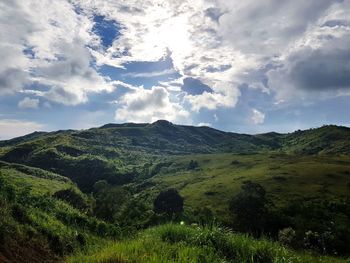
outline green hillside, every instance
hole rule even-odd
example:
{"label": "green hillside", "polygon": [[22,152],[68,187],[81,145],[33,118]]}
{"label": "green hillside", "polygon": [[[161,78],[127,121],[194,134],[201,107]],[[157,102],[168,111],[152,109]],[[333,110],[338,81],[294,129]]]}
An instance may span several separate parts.
{"label": "green hillside", "polygon": [[[213,262],[301,262],[335,262],[333,258],[304,255],[304,249],[319,254],[349,256],[350,246],[350,129],[345,127],[329,126],[286,134],[272,133],[252,135],[225,132],[206,127],[176,125],[166,121],[158,121],[150,124],[108,124],[101,127],[78,131],[38,132],[10,140],[0,142],[0,205],[1,209],[0,228],[0,262],[23,262],[23,255],[31,258],[31,262],[42,262],[44,257],[60,262],[64,257],[74,254],[66,260],[72,262],[175,262],[207,262],[195,260],[209,252]],[[183,221],[187,224],[201,224],[205,226],[217,222],[232,230],[250,234],[256,238],[269,237],[273,242],[244,237],[239,234],[221,233],[229,246],[236,246],[236,241],[244,239],[247,251],[238,252],[241,258],[213,246],[195,242],[183,240],[171,242],[162,239],[162,227],[143,230],[170,221],[176,222]],[[232,210],[232,200],[238,196],[256,199],[253,193],[243,193],[246,182],[262,190],[264,195],[263,213],[258,216],[257,230],[251,231],[241,224],[237,215]],[[154,208],[154,201],[159,193],[170,188],[176,188],[184,201],[184,212],[175,215],[159,214]],[[266,260],[259,260],[258,249],[262,246],[271,246]],[[197,237],[206,231],[183,227]],[[30,241],[34,245],[21,251],[24,243]],[[286,253],[286,261],[280,261],[280,253]],[[161,260],[161,250],[169,251]],[[147,244],[154,244],[154,249],[148,249]],[[120,242],[114,243],[114,238],[121,238]],[[174,231],[183,231],[173,225]]]}
{"label": "green hillside", "polygon": [[[89,198],[82,193],[69,179],[40,169],[20,165],[1,162],[0,167],[0,262],[34,262],[61,262],[63,256],[79,250],[92,244],[117,237],[120,233],[119,228],[99,220],[92,216],[89,210]],[[76,193],[75,203],[56,194],[68,190]],[[78,201],[86,203],[86,208],[75,208]]]}
{"label": "green hillside", "polygon": [[[249,180],[259,183],[264,186],[271,198],[279,205],[284,205],[290,201],[299,198],[319,198],[331,200],[350,197],[350,158],[346,156],[302,156],[272,153],[245,155],[227,153],[223,154],[206,154],[175,157],[168,157],[167,166],[162,168],[156,176],[141,182],[142,194],[147,195],[154,195],[162,189],[173,187],[179,190],[181,194],[185,199],[185,204],[191,207],[206,207],[214,211],[219,218],[224,219],[227,213],[228,200],[240,191],[241,182]],[[195,169],[187,169],[191,160],[197,161],[198,165]]]}

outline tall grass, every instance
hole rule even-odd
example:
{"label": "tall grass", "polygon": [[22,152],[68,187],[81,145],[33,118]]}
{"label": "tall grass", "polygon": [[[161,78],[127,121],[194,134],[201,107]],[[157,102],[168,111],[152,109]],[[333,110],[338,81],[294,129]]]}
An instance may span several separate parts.
{"label": "tall grass", "polygon": [[310,254],[300,254],[286,248],[275,242],[264,239],[257,240],[245,235],[233,233],[217,226],[199,227],[182,226],[173,224],[168,224],[152,228],[142,232],[134,239],[129,239],[110,244],[101,250],[90,251],[85,254],[81,253],[73,256],[67,259],[68,263],[89,262],[96,262],[100,263],[113,262],[150,262],[154,263],[173,262],[191,262],[195,263],[218,262],[259,263],[329,263],[350,262],[342,259],[314,256]]}

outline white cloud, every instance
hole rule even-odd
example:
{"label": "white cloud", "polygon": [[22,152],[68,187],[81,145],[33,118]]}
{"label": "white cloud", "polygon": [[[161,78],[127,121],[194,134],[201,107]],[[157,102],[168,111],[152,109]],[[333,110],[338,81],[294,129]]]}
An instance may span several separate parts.
{"label": "white cloud", "polygon": [[149,90],[141,87],[131,92],[126,94],[122,97],[118,103],[120,107],[116,111],[115,115],[115,119],[119,121],[140,122],[153,122],[159,119],[163,119],[176,122],[177,121],[188,122],[189,114],[179,103],[171,101],[170,97],[170,93],[163,87],[153,87]]}
{"label": "white cloud", "polygon": [[[198,79],[213,89],[213,94],[206,94],[195,97],[191,95],[186,97],[187,101],[192,104],[192,110],[197,111],[202,108],[215,109],[219,107],[234,107],[240,95],[238,87],[241,83],[247,83],[251,86],[269,92],[263,83],[264,73],[253,77],[252,72],[258,71],[267,64],[274,64],[285,56],[307,32],[311,26],[317,23],[320,17],[340,1],[317,0],[290,2],[275,0],[269,0],[262,3],[251,0],[245,1],[205,0],[167,1],[163,0],[149,1],[140,1],[136,0],[125,2],[96,0],[92,1],[75,1],[88,10],[95,10],[111,19],[118,21],[122,26],[121,34],[109,49],[105,50],[101,49],[92,51],[99,64],[107,64],[123,68],[128,61],[157,61],[170,52],[175,70],[182,74],[183,78],[190,77]],[[179,88],[168,86],[174,90]]]}
{"label": "white cloud", "polygon": [[45,126],[39,123],[30,121],[23,120],[9,119],[0,119],[0,140],[3,140],[12,138],[25,135],[29,133],[31,133],[35,131],[39,131],[45,128]]}
{"label": "white cloud", "polygon": [[263,124],[265,120],[265,114],[262,112],[256,109],[252,109],[251,115],[251,119],[250,119],[252,123],[257,125],[259,124]]}
{"label": "white cloud", "polygon": [[[195,78],[210,86],[217,95],[212,97],[210,107],[215,108],[220,106],[227,107],[234,107],[239,95],[238,87],[239,81],[239,75],[256,65],[255,59],[242,53],[221,41],[218,35],[218,23],[208,16],[206,10],[215,7],[216,3],[199,0],[189,1],[166,1],[162,0],[154,1],[130,1],[126,2],[108,1],[77,1],[79,4],[88,10],[96,10],[110,19],[114,19],[122,25],[121,35],[107,51],[100,49],[93,52],[98,64],[107,64],[123,68],[126,62],[135,61],[158,61],[169,53],[173,62],[174,69],[185,77]],[[200,99],[190,98],[189,102],[194,102]],[[206,109],[206,104],[200,106]],[[193,108],[199,107],[193,104]],[[220,98],[221,103],[216,98]]]}
{"label": "white cloud", "polygon": [[91,66],[92,58],[87,45],[93,45],[98,41],[96,36],[91,32],[93,23],[87,15],[75,13],[74,6],[68,1],[24,1],[16,1],[6,1],[0,3],[0,53],[2,60],[0,67],[0,94],[20,91],[34,82],[46,86],[48,90],[39,94],[55,102],[75,105],[87,101],[87,94],[91,92],[110,91],[114,89],[109,80],[103,77]]}
{"label": "white cloud", "polygon": [[210,123],[205,122],[201,122],[196,125],[200,127],[203,126],[211,127],[213,125]]}
{"label": "white cloud", "polygon": [[197,113],[200,109],[205,108],[210,110],[214,110],[221,106],[226,107],[234,107],[237,102],[238,97],[240,93],[238,89],[233,89],[232,88],[231,93],[226,94],[222,93],[212,93],[206,92],[206,91],[199,95],[186,95],[185,98],[191,105],[191,109]]}
{"label": "white cloud", "polygon": [[[267,82],[280,102],[301,91],[295,88],[301,83],[285,84],[289,79],[294,57],[306,50],[323,50],[324,42],[329,41],[331,47],[339,44],[332,39],[349,39],[349,1],[312,0],[306,1],[291,1],[269,0],[264,1],[190,0],[179,1],[161,0],[148,1],[134,0],[127,1],[101,0],[23,1],[16,0],[0,2],[0,55],[2,59],[0,66],[0,95],[21,91],[28,88],[33,90],[32,95],[45,97],[49,100],[67,105],[75,105],[87,102],[90,93],[106,91],[111,92],[119,85],[99,73],[97,66],[107,65],[124,68],[131,62],[144,61],[157,61],[170,54],[174,69],[144,73],[135,72],[125,74],[126,77],[157,77],[178,72],[182,77],[173,82],[161,83],[170,94],[181,92],[178,80],[189,78],[197,79],[212,89],[212,93],[206,92],[199,95],[183,94],[184,100],[174,102],[169,99],[168,112],[177,107],[183,109],[183,103],[189,103],[192,111],[197,112],[205,108],[213,111],[219,107],[236,107],[240,94],[239,86],[244,83],[267,92]],[[101,38],[93,32],[95,14],[106,16],[107,19],[114,20],[120,25],[118,37],[108,49],[101,46]],[[127,114],[121,110],[128,107],[127,100],[137,99],[135,94],[143,93],[145,96],[151,91],[141,90],[123,98],[124,104],[119,111],[123,119],[127,120]],[[31,86],[32,82],[44,87],[40,91]],[[149,113],[142,113],[140,119],[149,119]],[[157,116],[161,114],[155,110],[149,110]],[[131,119],[137,119],[136,115]],[[174,114],[171,118],[177,118]]]}
{"label": "white cloud", "polygon": [[21,109],[37,109],[39,105],[39,99],[32,99],[28,97],[25,97],[23,100],[19,101],[18,106]]}
{"label": "white cloud", "polygon": [[166,75],[174,74],[177,72],[173,69],[166,69],[161,71],[143,72],[142,73],[132,72],[123,74],[124,77],[143,78],[147,78],[158,77]]}

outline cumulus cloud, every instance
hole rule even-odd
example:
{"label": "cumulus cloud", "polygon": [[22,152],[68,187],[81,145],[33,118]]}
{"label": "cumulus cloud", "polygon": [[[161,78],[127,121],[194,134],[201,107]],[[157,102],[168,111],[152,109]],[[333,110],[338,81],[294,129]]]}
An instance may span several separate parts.
{"label": "cumulus cloud", "polygon": [[187,95],[184,97],[191,105],[191,109],[196,112],[200,111],[203,107],[210,110],[214,110],[221,106],[224,107],[233,107],[237,102],[238,96],[239,98],[239,90],[234,89],[229,93],[225,94],[219,93],[210,93],[206,91],[199,95]]}
{"label": "cumulus cloud", "polygon": [[284,52],[289,46],[306,32],[309,26],[316,22],[323,13],[335,3],[343,1],[318,0],[300,1],[288,1],[270,0],[258,2],[253,0],[241,1],[233,1],[217,0],[219,8],[226,11],[219,19],[220,26],[219,31],[220,35],[232,46],[242,51],[260,56],[260,57],[278,55]]}
{"label": "cumulus cloud", "polygon": [[[108,79],[101,76],[92,65],[92,59],[88,46],[93,46],[98,40],[92,31],[93,23],[87,16],[77,13],[74,6],[68,1],[53,2],[49,1],[2,1],[0,5],[0,54],[3,59],[0,68],[0,93],[9,93],[19,91],[34,83],[46,86],[48,91],[39,94],[59,103],[71,104],[75,105],[86,101],[88,92],[99,92],[103,90],[111,91],[115,88],[110,84]],[[59,90],[61,95],[68,93],[68,97],[52,96]]]}
{"label": "cumulus cloud", "polygon": [[[184,80],[194,79],[204,85],[192,83],[190,88],[185,88],[186,95],[185,100],[191,104],[192,111],[198,111],[202,108],[213,109],[220,107],[235,107],[240,94],[238,87],[243,83],[248,83],[247,87],[258,88],[267,92],[266,81],[266,65],[279,64],[288,54],[292,49],[296,49],[298,41],[308,33],[309,28],[317,24],[322,16],[336,5],[342,5],[343,1],[316,0],[291,2],[272,0],[262,3],[250,0],[244,2],[219,0],[209,1],[198,0],[176,1],[170,1],[160,0],[148,2],[135,0],[126,2],[106,1],[74,1],[87,10],[94,10],[122,25],[119,36],[108,49],[96,49],[91,52],[99,64],[106,64],[123,68],[128,61],[158,61],[169,52],[174,65],[174,69],[181,74]],[[334,20],[323,25],[343,26],[347,23],[342,19],[341,21]],[[210,87],[210,91],[202,87]]]}
{"label": "cumulus cloud", "polygon": [[23,100],[19,101],[18,106],[21,109],[37,109],[39,105],[39,99],[32,99],[28,97],[25,97]]}
{"label": "cumulus cloud", "polygon": [[153,87],[149,90],[141,87],[126,94],[118,101],[119,107],[116,111],[115,115],[115,119],[119,121],[144,122],[153,122],[159,119],[165,119],[169,121],[177,121],[188,122],[189,113],[177,102],[171,101],[170,97],[170,93],[163,87]]}
{"label": "cumulus cloud", "polygon": [[314,50],[312,49],[306,48],[294,53],[285,61],[283,67],[272,71],[269,74],[269,79],[271,87],[277,91],[279,97],[286,98],[293,98],[297,95],[305,96],[323,93],[326,94],[339,94],[340,91],[350,90],[350,50],[346,49],[322,48]]}
{"label": "cumulus cloud", "polygon": [[[286,101],[293,97],[308,96],[316,93],[342,95],[349,93],[349,64],[350,0],[327,0],[291,1],[269,0],[262,2],[255,1],[197,0],[172,1],[168,0],[141,1],[89,0],[35,1],[5,0],[0,3],[0,54],[2,61],[0,68],[0,95],[19,91],[67,105],[75,105],[88,102],[90,92],[111,92],[120,85],[132,90],[118,100],[116,119],[126,121],[143,121],[164,118],[171,120],[190,117],[185,107],[196,113],[203,109],[215,110],[221,107],[235,107],[240,97],[242,87],[259,89],[276,97],[279,102]],[[151,89],[127,87],[130,84],[113,81],[101,73],[100,67],[105,65],[127,69],[131,62],[157,62],[169,55],[174,69],[156,71],[127,73],[122,77],[153,78],[175,73],[179,75],[178,79],[160,83]],[[113,34],[107,36],[103,30],[112,30]]]}
{"label": "cumulus cloud", "polygon": [[23,120],[9,119],[0,119],[0,140],[10,139],[15,137],[22,136],[35,131],[39,131],[45,128],[46,127],[42,124],[36,122]]}
{"label": "cumulus cloud", "polygon": [[320,18],[317,24],[309,28],[308,32],[297,42],[295,47],[288,52],[284,58],[280,60],[278,67],[268,72],[268,78],[269,86],[277,93],[277,99],[285,101],[302,98],[311,100],[333,96],[346,95],[350,94],[350,52],[349,48],[350,44],[350,2],[342,4],[338,4],[334,6],[326,13],[324,17]]}
{"label": "cumulus cloud", "polygon": [[251,114],[251,119],[250,119],[252,123],[257,125],[259,124],[263,124],[265,120],[265,114],[262,112],[256,109],[252,109]]}
{"label": "cumulus cloud", "polygon": [[[185,78],[195,79],[210,87],[219,96],[231,101],[231,103],[220,103],[215,107],[224,106],[234,107],[237,99],[232,96],[239,96],[238,87],[239,80],[238,75],[255,65],[255,60],[241,52],[222,42],[218,33],[219,28],[218,19],[221,11],[215,9],[216,3],[199,0],[189,1],[167,1],[163,0],[151,1],[130,1],[126,2],[108,1],[76,1],[79,5],[86,9],[96,10],[110,19],[114,19],[123,26],[118,37],[107,50],[99,49],[92,52],[98,64],[106,64],[117,67],[125,67],[127,62],[134,61],[158,61],[169,53],[176,71]],[[191,92],[191,96],[201,95]],[[200,90],[201,86],[196,88]]]}

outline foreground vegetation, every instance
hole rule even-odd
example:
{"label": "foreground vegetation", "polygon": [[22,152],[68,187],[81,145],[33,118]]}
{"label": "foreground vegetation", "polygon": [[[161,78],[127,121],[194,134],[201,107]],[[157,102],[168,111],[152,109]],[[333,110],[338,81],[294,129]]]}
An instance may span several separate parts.
{"label": "foreground vegetation", "polygon": [[[120,229],[114,225],[108,224],[91,216],[88,210],[80,210],[75,208],[68,202],[59,199],[50,194],[50,186],[54,190],[61,187],[65,189],[69,184],[72,188],[72,183],[62,182],[55,182],[55,180],[48,180],[44,183],[42,178],[38,178],[27,175],[11,169],[0,169],[0,262],[52,262],[59,261],[64,255],[72,253],[79,250],[83,247],[96,242],[100,242],[106,238],[110,239],[120,236]],[[86,198],[78,189],[70,188],[72,192],[76,192],[76,195],[81,197],[80,199],[83,203]],[[21,181],[17,180],[19,176],[22,176]],[[39,186],[40,184],[41,188],[35,188]]]}
{"label": "foreground vegetation", "polygon": [[73,263],[90,262],[92,263],[103,262],[175,262],[211,263],[218,262],[234,262],[251,263],[262,262],[295,263],[300,262],[304,263],[323,262],[325,263],[350,262],[349,260],[338,259],[329,257],[321,257],[306,253],[297,253],[286,248],[277,243],[262,238],[257,240],[245,235],[233,233],[226,229],[214,225],[202,227],[194,226],[187,226],[176,224],[167,224],[142,231],[134,238],[111,243],[106,246],[87,253],[81,253],[67,258],[67,262]]}

